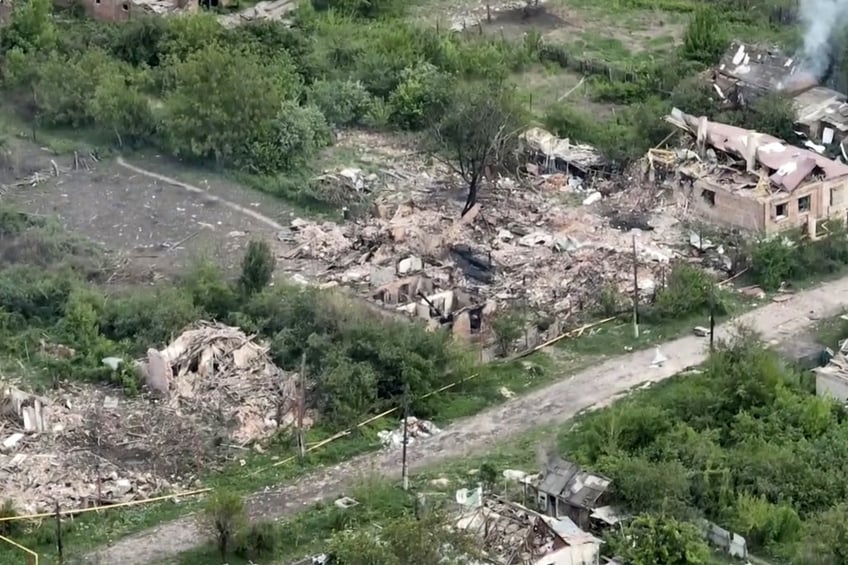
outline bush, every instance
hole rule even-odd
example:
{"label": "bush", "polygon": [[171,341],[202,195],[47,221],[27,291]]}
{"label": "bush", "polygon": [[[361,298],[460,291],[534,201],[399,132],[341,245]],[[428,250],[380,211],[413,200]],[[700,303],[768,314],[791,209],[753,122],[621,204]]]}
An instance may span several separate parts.
{"label": "bush", "polygon": [[210,496],[205,505],[205,513],[207,524],[215,538],[217,548],[224,562],[232,547],[236,535],[246,524],[247,516],[242,499],[236,494],[221,490]]}
{"label": "bush", "polygon": [[667,280],[666,285],[657,292],[653,314],[662,320],[669,320],[678,319],[692,314],[709,310],[711,301],[714,301],[715,312],[720,315],[725,311],[721,298],[710,275],[700,268],[685,263],[681,263],[674,266]]}
{"label": "bush", "polygon": [[343,126],[361,124],[371,108],[372,102],[370,95],[361,83],[348,80],[318,80],[309,88],[308,101],[320,110],[328,123],[334,126]]}
{"label": "bush", "polygon": [[271,282],[276,260],[270,247],[266,240],[253,240],[249,242],[242,264],[242,268],[239,282],[243,292],[249,295],[255,294],[267,286]]}
{"label": "bush", "polygon": [[751,253],[751,270],[752,276],[757,283],[766,290],[775,290],[785,281],[790,279],[797,269],[796,259],[798,252],[796,248],[797,244],[781,236],[760,239],[753,246]]}
{"label": "bush", "polygon": [[721,22],[714,9],[710,7],[705,7],[698,10],[686,29],[683,40],[682,53],[688,59],[710,65],[716,64],[727,48],[729,42],[725,35],[724,29]]}
{"label": "bush", "polygon": [[234,553],[240,557],[253,561],[263,559],[273,555],[279,544],[279,532],[277,532],[273,523],[267,522],[262,522],[253,524],[240,531],[236,537],[234,545]]}
{"label": "bush", "polygon": [[437,111],[447,105],[451,92],[451,82],[448,76],[429,63],[424,63],[415,67],[410,67],[403,71],[400,84],[391,95],[388,102],[391,110],[390,122],[403,129],[416,130],[433,121],[438,119]]}
{"label": "bush", "polygon": [[168,343],[177,333],[190,324],[203,317],[203,311],[194,304],[190,292],[172,287],[166,287],[151,291],[136,290],[125,296],[110,297],[105,300],[99,323],[100,329],[105,336],[115,341],[124,341],[131,345],[133,353],[142,354],[150,347],[159,348]]}
{"label": "bush", "polygon": [[609,541],[615,554],[624,558],[625,562],[635,565],[663,564],[668,565],[706,565],[711,551],[695,525],[678,521],[669,517],[642,514],[636,517],[619,532],[615,532]]}
{"label": "bush", "polygon": [[526,321],[519,311],[515,309],[499,310],[492,318],[491,325],[496,337],[498,345],[498,351],[501,356],[506,356],[512,351],[514,343],[524,335]]}
{"label": "bush", "polygon": [[[0,521],[0,535],[8,537],[16,537],[21,531],[21,521]],[[12,518],[19,515],[11,499],[6,499],[0,507],[0,518]]]}

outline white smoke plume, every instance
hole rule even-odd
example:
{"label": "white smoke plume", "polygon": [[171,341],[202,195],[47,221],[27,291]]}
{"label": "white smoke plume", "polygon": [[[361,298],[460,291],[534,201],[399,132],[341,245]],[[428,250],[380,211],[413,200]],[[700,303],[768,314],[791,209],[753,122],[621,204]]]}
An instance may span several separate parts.
{"label": "white smoke plume", "polygon": [[836,34],[848,21],[848,0],[800,0],[799,11],[803,32],[803,44],[801,56],[801,61],[804,70],[814,75],[818,79],[822,79],[829,65],[831,58],[831,46]]}

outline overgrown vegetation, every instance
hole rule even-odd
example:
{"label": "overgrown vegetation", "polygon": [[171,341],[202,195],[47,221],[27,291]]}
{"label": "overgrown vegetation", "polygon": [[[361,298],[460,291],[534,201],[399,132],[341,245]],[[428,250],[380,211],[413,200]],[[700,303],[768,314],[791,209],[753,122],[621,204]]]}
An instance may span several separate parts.
{"label": "overgrown vegetation", "polygon": [[[574,434],[566,438],[567,452],[615,480],[615,498],[632,510],[690,520],[702,515],[746,537],[750,548],[796,563],[840,563],[847,549],[834,524],[842,518],[848,494],[836,476],[846,463],[848,428],[843,409],[831,401],[811,395],[804,386],[804,378],[757,342],[753,336],[744,332],[736,340],[720,345],[700,373],[620,402],[609,409],[588,415]],[[647,532],[660,526],[647,524]]]}
{"label": "overgrown vegetation", "polygon": [[780,235],[763,238],[753,244],[751,251],[751,273],[754,281],[768,291],[777,289],[785,282],[803,282],[817,276],[830,275],[840,272],[848,262],[848,231],[841,219],[827,220],[826,226],[827,232],[820,238],[813,240],[808,239],[802,233],[794,232],[786,236]]}

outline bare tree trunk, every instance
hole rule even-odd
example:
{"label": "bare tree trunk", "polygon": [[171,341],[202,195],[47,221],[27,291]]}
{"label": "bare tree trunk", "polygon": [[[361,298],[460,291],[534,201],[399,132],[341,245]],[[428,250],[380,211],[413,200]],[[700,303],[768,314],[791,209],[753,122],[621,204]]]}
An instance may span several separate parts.
{"label": "bare tree trunk", "polygon": [[477,202],[478,193],[479,185],[479,178],[475,177],[469,182],[468,187],[468,194],[465,205],[461,214],[461,217],[465,216]]}

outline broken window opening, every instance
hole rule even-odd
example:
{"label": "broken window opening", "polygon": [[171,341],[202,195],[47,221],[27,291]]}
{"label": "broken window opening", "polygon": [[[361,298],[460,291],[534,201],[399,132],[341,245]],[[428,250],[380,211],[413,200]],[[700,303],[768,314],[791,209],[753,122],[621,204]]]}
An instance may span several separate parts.
{"label": "broken window opening", "polygon": [[707,189],[703,189],[701,192],[701,196],[706,203],[711,206],[715,206],[716,200],[716,195],[715,191]]}
{"label": "broken window opening", "polygon": [[123,3],[121,7],[124,12],[128,12],[129,10],[129,4],[127,3]]}
{"label": "broken window opening", "polygon": [[805,212],[809,212],[810,210],[811,197],[809,195],[798,198],[798,211],[802,213]]}
{"label": "broken window opening", "polygon": [[775,204],[775,218],[778,220],[785,219],[787,216],[787,203],[780,204]]}

